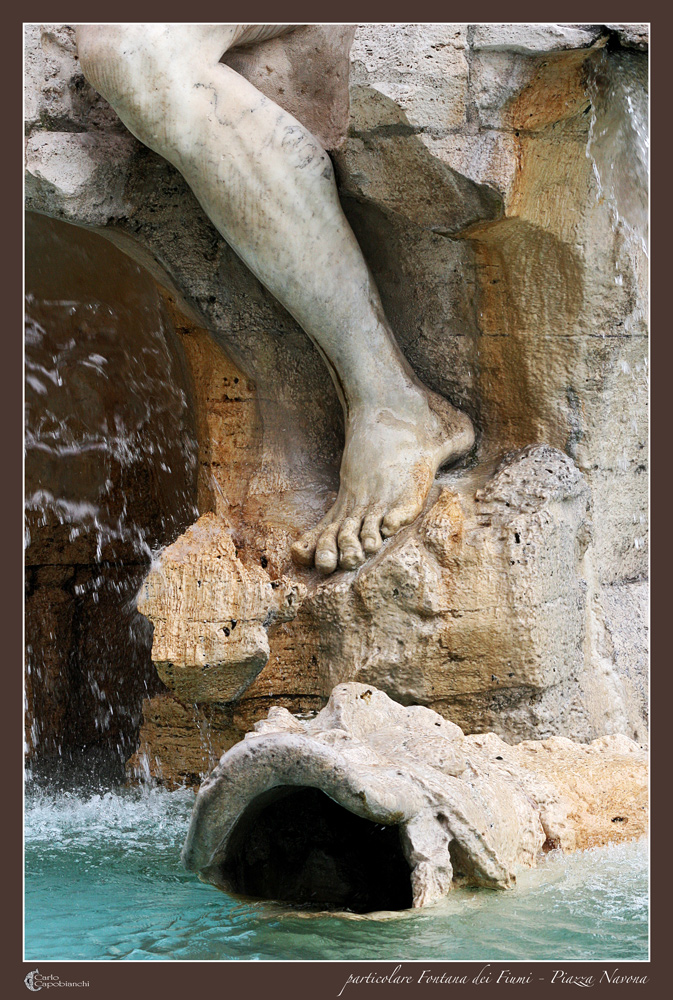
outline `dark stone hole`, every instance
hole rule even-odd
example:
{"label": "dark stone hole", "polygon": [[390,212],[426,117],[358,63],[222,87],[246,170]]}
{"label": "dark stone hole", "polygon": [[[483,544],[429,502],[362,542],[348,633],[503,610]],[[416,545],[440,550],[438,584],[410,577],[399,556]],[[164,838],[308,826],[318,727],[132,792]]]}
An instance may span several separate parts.
{"label": "dark stone hole", "polygon": [[222,883],[234,893],[248,897],[275,900],[297,905],[304,909],[341,910],[364,913],[380,910],[400,910],[412,907],[410,869],[402,850],[399,828],[375,823],[349,812],[318,789],[282,786],[260,796],[251,803],[239,819],[230,837],[220,872]]}

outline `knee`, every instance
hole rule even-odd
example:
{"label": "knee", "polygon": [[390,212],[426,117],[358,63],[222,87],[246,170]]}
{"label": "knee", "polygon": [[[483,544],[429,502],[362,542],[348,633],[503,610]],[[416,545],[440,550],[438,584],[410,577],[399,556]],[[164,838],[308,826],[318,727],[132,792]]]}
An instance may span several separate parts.
{"label": "knee", "polygon": [[137,56],[137,48],[133,34],[134,25],[78,25],[76,31],[77,48],[81,69],[86,79],[96,90],[113,103],[121,87],[122,81],[126,80],[128,85],[133,86]]}
{"label": "knee", "polygon": [[76,32],[78,54],[81,68],[86,79],[113,107],[127,126],[144,142],[150,146],[155,124],[161,119],[167,90],[171,87],[171,56],[157,31],[163,25],[133,24],[117,25],[78,25]]}

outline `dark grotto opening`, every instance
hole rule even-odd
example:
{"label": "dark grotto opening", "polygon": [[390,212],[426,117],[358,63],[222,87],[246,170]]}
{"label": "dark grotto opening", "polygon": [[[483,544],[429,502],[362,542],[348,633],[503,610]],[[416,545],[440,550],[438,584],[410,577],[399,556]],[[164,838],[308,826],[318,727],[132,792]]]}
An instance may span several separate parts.
{"label": "dark grotto opening", "polygon": [[276,900],[318,910],[348,910],[359,914],[380,910],[400,910],[412,907],[410,869],[402,849],[399,827],[378,824],[349,812],[317,788],[284,786],[275,788],[254,800],[240,817],[229,839],[225,857],[220,868],[221,882],[232,892],[247,897]]}

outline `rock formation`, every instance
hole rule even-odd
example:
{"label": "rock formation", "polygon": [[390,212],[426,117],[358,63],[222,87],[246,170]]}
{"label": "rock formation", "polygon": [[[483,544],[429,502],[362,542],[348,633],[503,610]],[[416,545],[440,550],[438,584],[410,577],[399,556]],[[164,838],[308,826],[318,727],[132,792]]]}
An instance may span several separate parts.
{"label": "rock formation", "polygon": [[[646,28],[638,25],[405,25],[305,28],[228,56],[231,65],[310,126],[332,155],[344,208],[367,258],[398,341],[421,381],[469,414],[478,431],[477,451],[462,467],[439,475],[422,515],[356,572],[339,571],[328,580],[292,564],[289,545],[328,509],[336,492],[343,430],[338,398],[315,347],[220,239],[176,171],[136,141],[80,75],[70,26],[27,26],[27,201],[29,210],[95,229],[145,267],[159,287],[191,371],[199,440],[198,523],[162,552],[141,592],[141,608],[155,625],[155,660],[169,689],[147,701],[139,753],[164,780],[192,780],[211,766],[220,747],[235,743],[274,703],[299,712],[319,709],[339,682],[373,683],[401,704],[424,704],[467,731],[493,730],[508,741],[561,735],[587,741],[611,732],[646,740],[647,476],[647,260],[640,231],[642,206],[623,185],[609,183],[603,165],[637,155],[637,118],[626,118],[626,95],[637,109],[646,95]],[[326,86],[307,80],[319,45]],[[207,661],[219,683],[190,685]],[[211,744],[198,738],[204,717],[217,735]]]}
{"label": "rock formation", "polygon": [[171,548],[171,557],[150,573],[138,606],[141,613],[147,608],[154,625],[153,659],[161,678],[183,703],[194,704],[230,702],[242,694],[266,664],[269,656],[268,628],[273,624],[293,619],[306,588],[283,578],[271,580],[261,567],[247,566],[238,559],[230,531],[212,514],[205,514]]}
{"label": "rock formation", "polygon": [[424,706],[403,707],[372,686],[352,682],[336,686],[326,707],[311,721],[301,721],[282,708],[273,708],[244,740],[229,750],[199,790],[182,861],[211,883],[246,896],[273,898],[315,908],[353,909],[357,912],[424,906],[446,895],[455,881],[492,888],[511,887],[517,868],[534,866],[542,848],[571,850],[644,835],[647,827],[647,754],[625,736],[604,737],[582,746],[560,737],[509,745],[492,733],[468,737],[456,726]]}

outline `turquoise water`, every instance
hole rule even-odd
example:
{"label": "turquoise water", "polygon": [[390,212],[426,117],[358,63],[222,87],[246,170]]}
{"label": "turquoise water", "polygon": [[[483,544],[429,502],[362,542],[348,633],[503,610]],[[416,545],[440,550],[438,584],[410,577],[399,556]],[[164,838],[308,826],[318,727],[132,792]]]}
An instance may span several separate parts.
{"label": "turquoise water", "polygon": [[194,796],[189,790],[170,792],[153,787],[83,797],[67,794],[52,797],[29,790],[26,803],[26,960],[202,960],[251,959],[417,960],[647,959],[648,938],[647,844],[639,842],[561,856],[557,851],[547,855],[536,870],[522,872],[513,891],[457,890],[441,903],[425,910],[380,917],[306,916],[268,904],[244,904],[204,884],[180,866],[179,851],[186,832]]}

